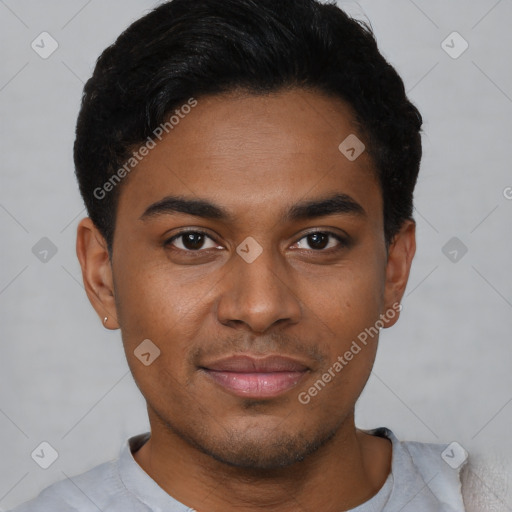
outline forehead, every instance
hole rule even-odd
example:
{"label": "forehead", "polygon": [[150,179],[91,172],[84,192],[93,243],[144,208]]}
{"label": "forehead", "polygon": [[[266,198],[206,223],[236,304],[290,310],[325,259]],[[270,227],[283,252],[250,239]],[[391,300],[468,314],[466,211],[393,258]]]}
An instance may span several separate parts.
{"label": "forehead", "polygon": [[354,160],[349,159],[338,147],[348,137],[361,137],[357,130],[352,109],[342,101],[316,93],[298,89],[289,91],[262,95],[236,93],[198,98],[197,105],[185,115],[180,116],[178,123],[140,162],[123,185],[118,208],[119,217],[125,215],[141,215],[149,205],[168,195],[210,199],[236,214],[251,209],[261,215],[283,209],[283,204],[290,205],[305,199],[330,195],[336,192],[347,194],[365,205],[365,210],[378,215],[382,210],[380,191],[371,159],[365,150]]}

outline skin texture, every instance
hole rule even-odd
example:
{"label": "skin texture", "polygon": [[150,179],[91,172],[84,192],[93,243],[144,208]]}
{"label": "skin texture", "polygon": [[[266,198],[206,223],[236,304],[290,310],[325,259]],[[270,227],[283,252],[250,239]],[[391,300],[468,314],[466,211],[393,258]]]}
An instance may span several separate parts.
{"label": "skin texture", "polygon": [[[102,236],[87,217],[78,227],[77,249],[88,297],[108,329],[121,328],[126,355],[135,381],[147,401],[152,437],[134,456],[143,469],[170,495],[200,512],[325,510],[333,512],[352,508],[370,499],[384,483],[391,469],[391,442],[363,433],[354,426],[354,406],[370,374],[377,348],[378,334],[306,405],[297,400],[300,392],[306,391],[349,349],[353,340],[402,299],[415,249],[415,222],[407,220],[386,253],[381,190],[367,152],[350,162],[337,147],[350,134],[358,134],[350,107],[341,101],[310,91],[296,89],[262,96],[234,93],[198,99],[198,105],[164,138],[122,183],[111,262]],[[239,353],[288,355],[309,368],[295,387],[274,398],[250,399],[229,393],[207,377],[200,367],[213,359]],[[141,219],[145,209],[169,195],[208,200],[226,209],[233,217],[227,221],[180,214],[160,214]],[[283,220],[283,214],[296,203],[324,198],[335,193],[346,194],[363,207],[365,214],[343,213],[292,221]],[[147,367],[133,353],[144,339],[150,339],[162,353]],[[250,264],[235,251],[248,236],[256,239],[263,252]],[[196,246],[180,237],[166,246],[165,241],[185,229],[204,231],[209,236]],[[311,240],[311,230],[348,237],[348,246],[341,245],[333,236]],[[391,327],[399,317],[398,312],[383,327]]]}

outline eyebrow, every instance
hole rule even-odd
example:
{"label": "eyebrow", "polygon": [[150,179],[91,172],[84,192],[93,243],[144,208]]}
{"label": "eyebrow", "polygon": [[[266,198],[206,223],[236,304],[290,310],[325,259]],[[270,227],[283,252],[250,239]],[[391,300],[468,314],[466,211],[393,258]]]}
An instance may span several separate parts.
{"label": "eyebrow", "polygon": [[[150,205],[141,216],[140,220],[144,221],[164,215],[184,214],[201,218],[229,222],[234,221],[234,216],[221,206],[204,199],[193,199],[181,196],[167,196],[162,199]],[[344,214],[365,217],[367,213],[360,204],[347,194],[338,194],[327,197],[301,202],[290,207],[283,215],[283,221],[293,221],[313,219],[325,216]]]}

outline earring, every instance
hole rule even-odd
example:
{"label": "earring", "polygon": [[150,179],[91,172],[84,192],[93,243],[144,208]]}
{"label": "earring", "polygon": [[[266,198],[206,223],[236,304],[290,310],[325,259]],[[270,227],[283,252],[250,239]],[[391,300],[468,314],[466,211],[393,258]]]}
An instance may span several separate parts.
{"label": "earring", "polygon": [[105,325],[108,319],[108,317],[104,317],[103,324],[104,322],[104,326]]}

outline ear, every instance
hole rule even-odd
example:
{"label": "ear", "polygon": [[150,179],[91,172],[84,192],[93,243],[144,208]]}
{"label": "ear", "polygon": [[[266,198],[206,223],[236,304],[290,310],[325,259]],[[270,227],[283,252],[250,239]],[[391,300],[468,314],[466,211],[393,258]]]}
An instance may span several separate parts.
{"label": "ear", "polygon": [[386,267],[386,279],[384,295],[384,312],[388,312],[394,311],[393,315],[386,315],[385,328],[390,327],[396,323],[399,317],[399,305],[402,299],[408,280],[412,262],[416,249],[415,229],[416,225],[413,219],[405,221],[400,230],[395,236],[388,250],[388,257]]}
{"label": "ear", "polygon": [[[84,285],[89,300],[96,311],[105,327],[112,329],[120,328],[117,319],[111,263],[106,241],[90,218],[85,218],[80,221],[77,229],[76,252],[81,266]],[[107,321],[103,322],[106,316]]]}

